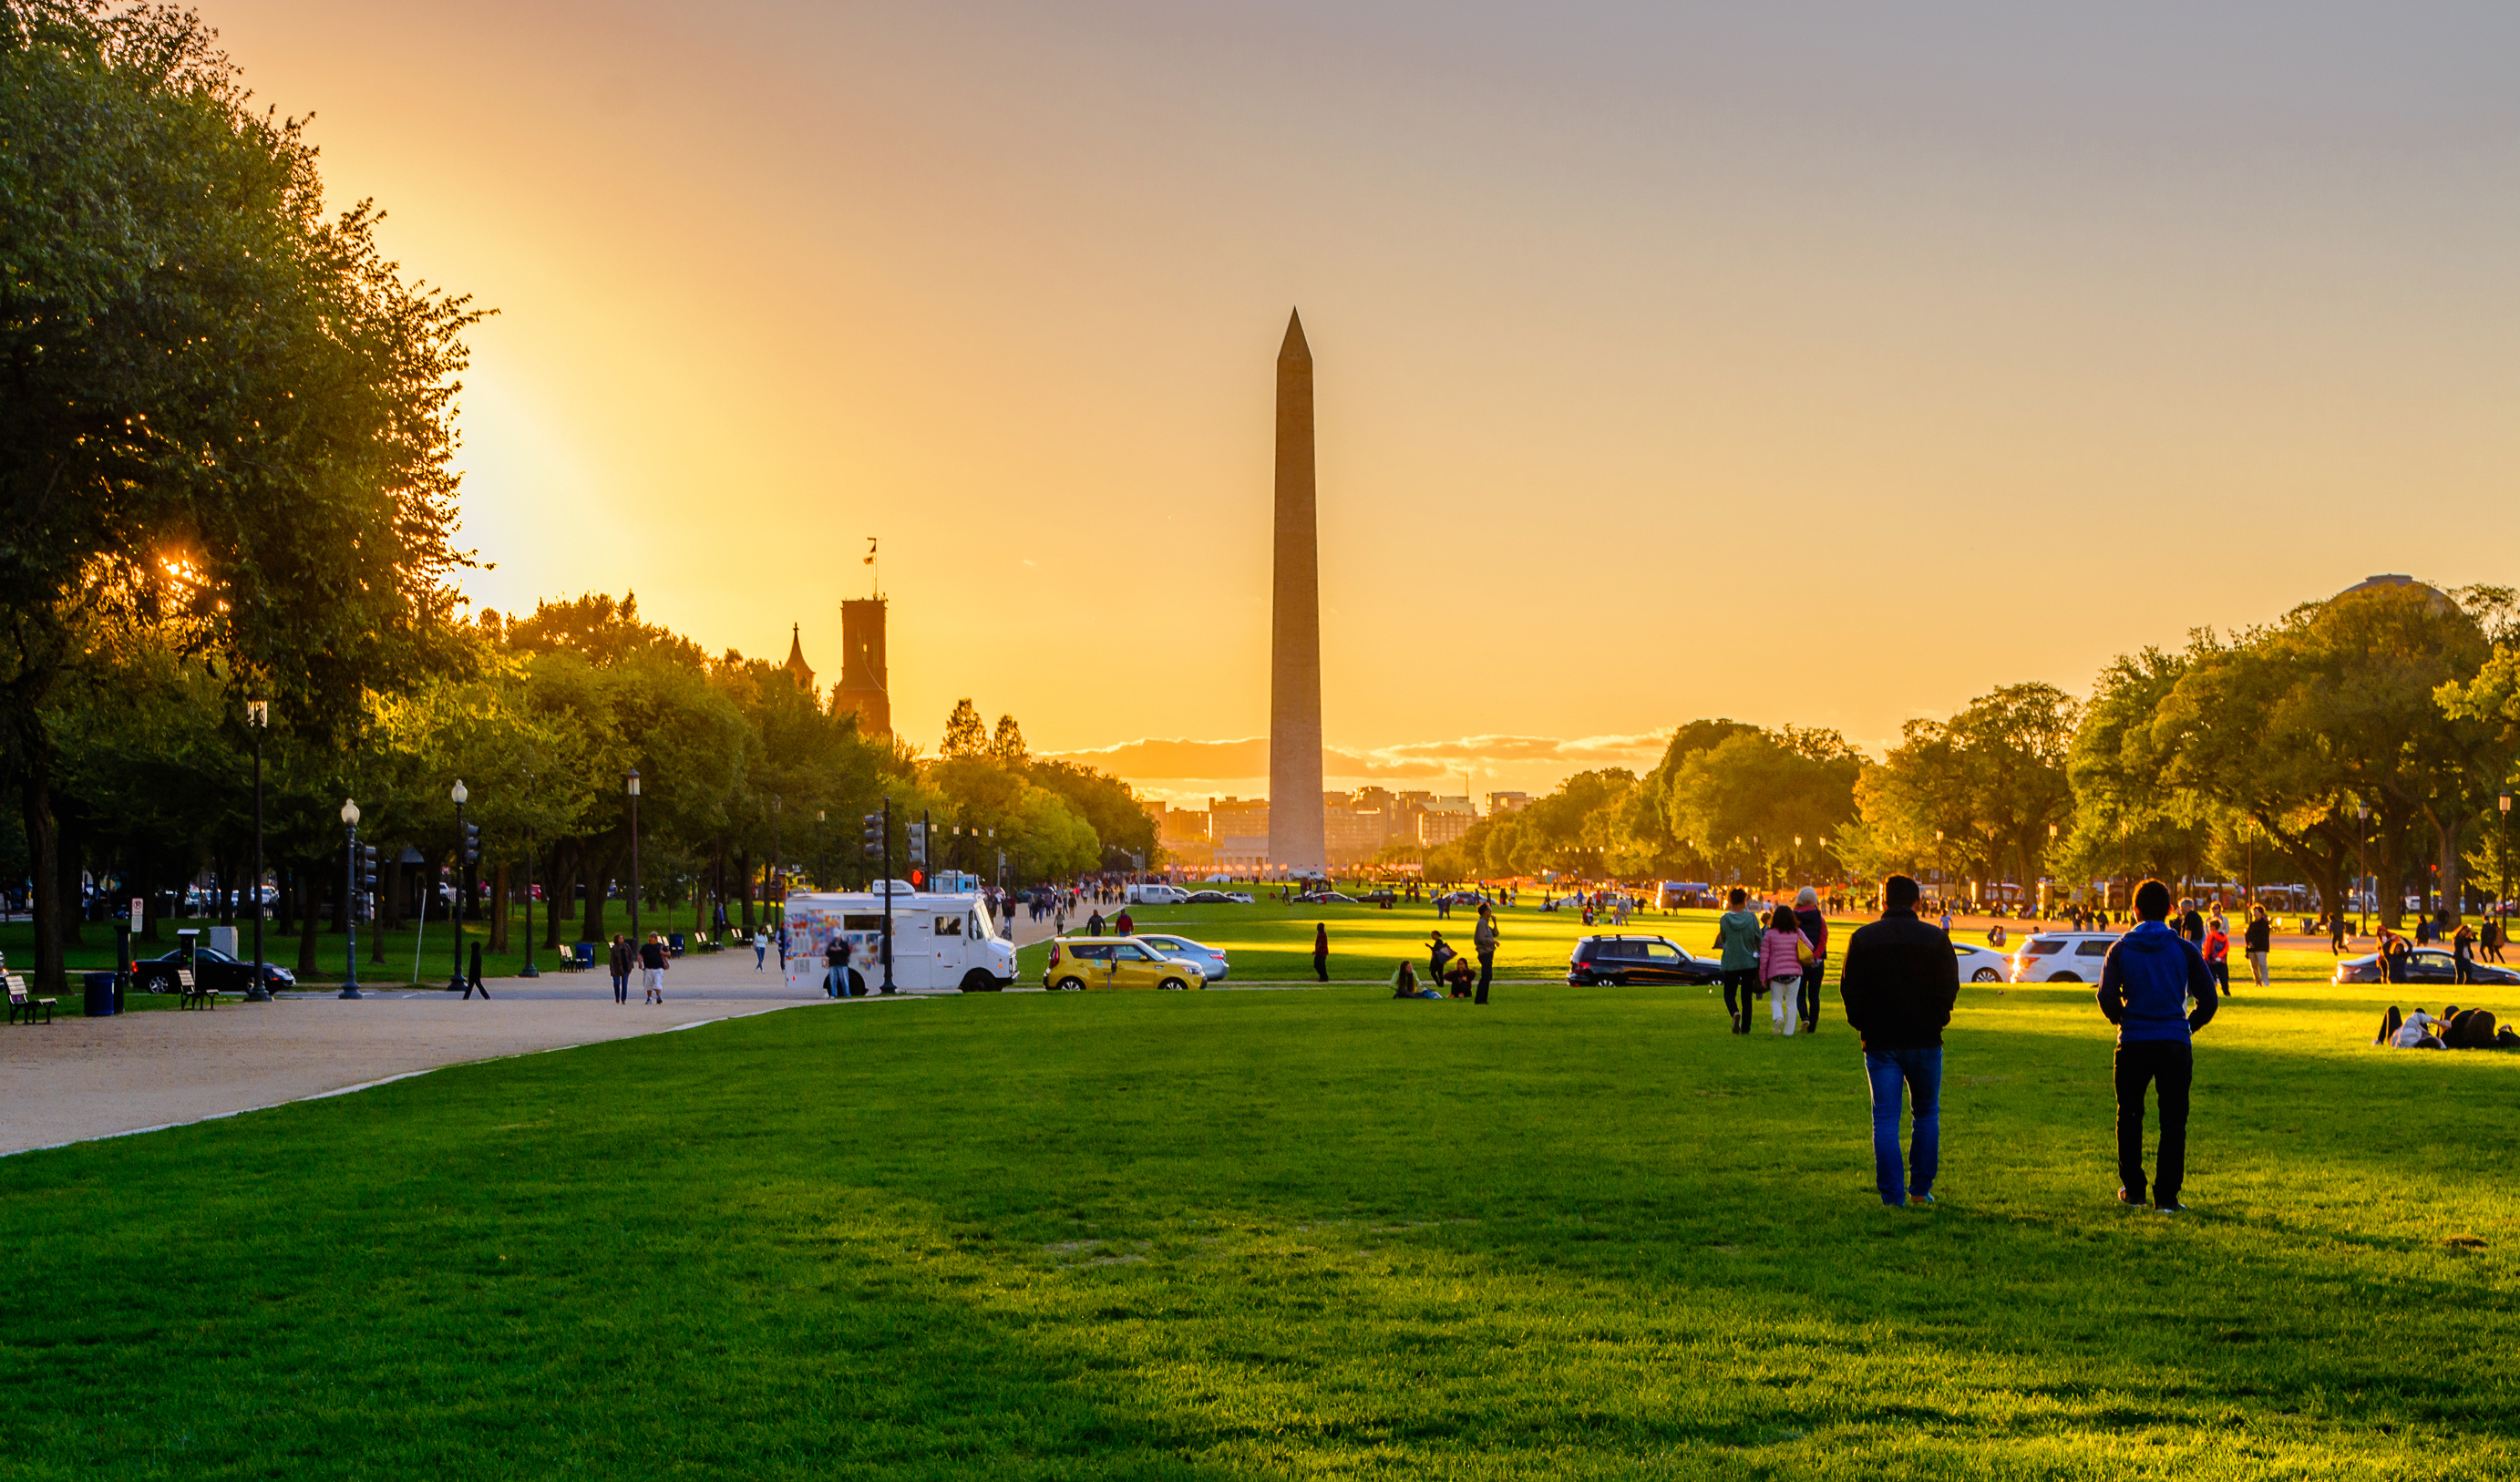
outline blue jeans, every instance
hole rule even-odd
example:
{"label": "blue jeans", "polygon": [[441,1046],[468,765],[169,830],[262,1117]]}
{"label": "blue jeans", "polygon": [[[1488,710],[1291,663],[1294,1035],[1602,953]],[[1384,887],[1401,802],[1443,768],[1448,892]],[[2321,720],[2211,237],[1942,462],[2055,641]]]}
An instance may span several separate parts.
{"label": "blue jeans", "polygon": [[[1908,1192],[1930,1193],[1937,1171],[1939,1150],[1939,1091],[1942,1051],[1938,1048],[1865,1051],[1870,1096],[1877,1187],[1884,1204],[1903,1205]],[[1899,1136],[1903,1082],[1912,1102],[1912,1180],[1903,1188]]]}

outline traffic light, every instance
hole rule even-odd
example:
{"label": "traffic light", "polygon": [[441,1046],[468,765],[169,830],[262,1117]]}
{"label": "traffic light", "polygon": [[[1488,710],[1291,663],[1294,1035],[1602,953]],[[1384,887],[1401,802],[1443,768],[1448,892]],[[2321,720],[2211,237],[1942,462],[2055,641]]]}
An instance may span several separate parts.
{"label": "traffic light", "polygon": [[477,825],[466,824],[463,829],[461,863],[466,866],[477,865],[480,859],[480,832]]}
{"label": "traffic light", "polygon": [[909,846],[909,863],[915,869],[923,868],[926,862],[927,825],[921,823],[908,825]]}
{"label": "traffic light", "polygon": [[362,892],[372,892],[377,888],[378,876],[379,851],[375,845],[360,845],[358,851],[358,874],[359,887]]}
{"label": "traffic light", "polygon": [[870,859],[880,859],[885,852],[884,828],[884,816],[879,813],[871,813],[863,816],[865,852]]}

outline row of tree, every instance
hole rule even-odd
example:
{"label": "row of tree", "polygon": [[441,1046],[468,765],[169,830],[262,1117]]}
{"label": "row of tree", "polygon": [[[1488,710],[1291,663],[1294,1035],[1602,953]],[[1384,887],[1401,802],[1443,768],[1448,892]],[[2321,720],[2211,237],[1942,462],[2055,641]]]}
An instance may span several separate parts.
{"label": "row of tree", "polygon": [[[458,849],[450,787],[463,779],[494,881],[529,865],[564,906],[545,930],[602,934],[608,902],[624,889],[733,901],[746,921],[773,839],[788,862],[859,865],[857,818],[890,796],[901,819],[924,811],[938,829],[939,862],[1049,876],[1153,850],[1153,824],[1116,780],[1029,758],[1012,719],[975,750],[961,732],[932,763],[858,726],[774,666],[730,651],[715,659],[605,596],[541,606],[529,618],[466,617],[454,580],[472,561],[456,545],[455,410],[473,305],[408,280],[379,249],[372,204],[332,213],[301,122],[255,106],[206,25],[183,10],[95,0],[0,0],[0,777],[19,798],[18,828],[0,829],[0,877],[29,881],[37,980],[58,990],[66,947],[99,907],[81,882],[112,878],[115,895],[170,895],[206,872],[231,918],[251,882],[254,753],[267,764],[265,846],[308,968],[319,918],[344,919],[341,800],[357,799],[365,838],[382,846],[385,909],[436,899],[434,887],[398,878],[409,860],[433,876]],[[640,880],[630,880],[628,773],[640,774]],[[247,700],[268,701],[268,728],[248,727]]]}
{"label": "row of tree", "polygon": [[1642,777],[1618,768],[1579,774],[1523,811],[1483,819],[1461,840],[1426,852],[1428,874],[1456,879],[1558,871],[1578,876],[1756,881],[1872,879],[1899,870],[2035,890],[2047,879],[2065,892],[2144,876],[2301,882],[2322,907],[2345,905],[2361,871],[2377,879],[2380,919],[2396,925],[2407,894],[2460,906],[2498,882],[2507,864],[2504,801],[2520,746],[2520,607],[2509,588],[2472,587],[2450,593],[2407,582],[2367,585],[2228,638],[2203,630],[2179,653],[2148,650],[2111,662],[2085,702],[2041,682],[2002,686],[1946,721],[1912,720],[1883,757],[1868,758],[1835,733],[1700,719],[1677,730],[1658,767]]}

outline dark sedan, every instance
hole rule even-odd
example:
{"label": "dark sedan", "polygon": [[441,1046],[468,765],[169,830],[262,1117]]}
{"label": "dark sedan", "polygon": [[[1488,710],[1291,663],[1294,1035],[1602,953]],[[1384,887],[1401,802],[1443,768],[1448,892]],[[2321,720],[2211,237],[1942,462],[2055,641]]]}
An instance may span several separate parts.
{"label": "dark sedan", "polygon": [[1571,955],[1567,982],[1578,986],[1606,982],[1622,984],[1655,983],[1704,985],[1720,981],[1719,964],[1695,957],[1663,936],[1590,936],[1578,940]]}
{"label": "dark sedan", "polygon": [[[2405,955],[2399,981],[2408,985],[2433,984],[2455,986],[2458,981],[2455,959],[2451,951],[2429,947],[2416,949]],[[2339,984],[2375,984],[2384,981],[2376,955],[2366,955],[2337,961],[2332,980]],[[2471,964],[2470,983],[2502,986],[2520,984],[2520,971],[2484,963]]]}
{"label": "dark sedan", "polygon": [[[206,946],[194,953],[197,983],[217,992],[244,994],[252,980],[252,965]],[[180,948],[161,957],[135,962],[135,989],[140,992],[172,993],[178,991],[177,970],[186,965],[186,955]],[[292,972],[268,962],[264,963],[264,982],[269,989],[291,989],[296,985]]]}

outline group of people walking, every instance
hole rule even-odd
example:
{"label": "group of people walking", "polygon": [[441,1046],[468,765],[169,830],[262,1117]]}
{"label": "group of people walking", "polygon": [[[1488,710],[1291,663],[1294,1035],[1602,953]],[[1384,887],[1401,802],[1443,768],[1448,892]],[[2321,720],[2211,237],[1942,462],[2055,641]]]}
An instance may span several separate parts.
{"label": "group of people walking", "polygon": [[670,954],[658,933],[649,932],[645,943],[633,943],[625,933],[615,933],[611,940],[608,966],[612,981],[616,1004],[626,1005],[629,979],[634,968],[641,973],[646,996],[643,1002],[651,1005],[663,1004],[662,982],[670,964]]}
{"label": "group of people walking", "polygon": [[1719,918],[1716,943],[1726,1004],[1733,1034],[1749,1033],[1756,997],[1768,997],[1772,1008],[1772,1033],[1789,1037],[1818,1031],[1820,987],[1824,980],[1829,932],[1816,889],[1805,886],[1791,906],[1780,904],[1765,917],[1749,909],[1747,890],[1735,886],[1730,893],[1727,912]]}

